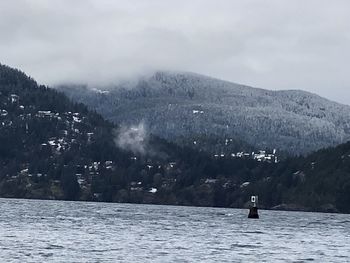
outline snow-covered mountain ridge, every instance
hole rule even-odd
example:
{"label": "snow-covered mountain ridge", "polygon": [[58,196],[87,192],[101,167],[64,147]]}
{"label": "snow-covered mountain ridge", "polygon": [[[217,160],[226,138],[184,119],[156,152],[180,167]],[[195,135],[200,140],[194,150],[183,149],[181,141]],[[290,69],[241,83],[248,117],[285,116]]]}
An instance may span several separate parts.
{"label": "snow-covered mountain ridge", "polygon": [[108,119],[118,123],[133,124],[144,121],[151,133],[158,135],[167,139],[174,140],[180,136],[187,136],[194,138],[198,135],[202,135],[238,138],[250,144],[260,148],[274,148],[294,154],[302,154],[322,148],[339,144],[349,140],[350,136],[350,106],[344,105],[330,101],[317,95],[298,90],[282,91],[275,91],[260,89],[220,80],[192,73],[176,72],[158,72],[149,77],[144,77],[132,82],[120,84],[113,87],[103,87],[103,92],[98,92],[97,87],[75,86],[61,86],[57,87],[75,100],[86,104]]}

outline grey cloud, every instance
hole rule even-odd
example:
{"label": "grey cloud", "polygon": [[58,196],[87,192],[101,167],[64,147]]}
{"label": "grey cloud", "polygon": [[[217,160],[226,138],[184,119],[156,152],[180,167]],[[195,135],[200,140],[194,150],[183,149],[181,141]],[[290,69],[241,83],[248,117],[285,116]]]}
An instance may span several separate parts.
{"label": "grey cloud", "polygon": [[350,18],[348,14],[350,2],[346,0],[297,0],[293,1],[273,0],[218,0],[194,0],[190,1],[152,0],[147,1],[131,0],[5,0],[0,2],[0,62],[22,69],[42,83],[52,85],[63,82],[105,84],[155,70],[175,70],[196,72],[249,85],[270,89],[300,89],[307,90],[350,105],[350,80],[348,76],[348,67],[350,59]]}
{"label": "grey cloud", "polygon": [[123,126],[118,129],[120,130],[115,131],[116,135],[116,137],[114,141],[116,145],[120,148],[124,150],[133,152],[134,154],[138,154],[143,155],[147,153],[145,152],[149,152],[149,148],[147,144],[148,136],[145,126],[143,122],[142,122],[137,125],[129,126]]}

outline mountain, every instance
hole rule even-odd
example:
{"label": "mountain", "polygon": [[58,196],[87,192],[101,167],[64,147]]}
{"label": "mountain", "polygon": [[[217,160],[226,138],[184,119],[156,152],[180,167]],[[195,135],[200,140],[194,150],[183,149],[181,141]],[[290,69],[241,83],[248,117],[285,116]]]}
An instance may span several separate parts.
{"label": "mountain", "polygon": [[[115,123],[134,124],[144,122],[152,134],[173,141],[187,140],[191,142],[200,136],[205,141],[220,138],[224,141],[228,139],[239,142],[238,146],[256,150],[261,149],[274,149],[294,155],[310,153],[312,151],[346,142],[350,137],[350,106],[339,104],[310,93],[296,90],[284,91],[273,91],[254,88],[208,77],[192,73],[166,72],[158,72],[150,76],[108,87],[92,87],[84,85],[61,85],[56,88],[62,91],[74,100],[86,104],[91,109],[95,110],[107,119]],[[233,147],[233,150],[239,150],[239,147]]]}
{"label": "mountain", "polygon": [[[147,133],[144,125],[131,126],[119,125],[106,121],[96,112],[89,110],[86,106],[72,102],[62,93],[38,84],[24,73],[0,64],[0,197],[54,199],[164,204],[228,207],[246,207],[251,195],[258,194],[261,208],[350,213],[350,143],[344,144],[315,152],[305,157],[295,157],[276,162],[271,154],[261,152],[255,155],[244,153],[234,155],[218,154],[214,156],[193,147],[183,147]],[[208,147],[218,143],[198,137],[199,141],[207,142]]]}
{"label": "mountain", "polygon": [[252,176],[246,172],[253,168],[273,166],[272,162],[261,163],[251,158],[222,157],[214,158],[190,148],[181,147],[154,136],[148,135],[142,126],[121,127],[104,120],[98,113],[88,110],[86,106],[72,102],[62,93],[38,84],[22,72],[0,64],[0,197],[84,200],[171,204],[224,206],[227,202],[231,206],[241,206],[248,196],[236,200],[231,199],[224,204],[219,199],[215,199],[216,192],[211,184],[220,177],[236,186],[234,195],[249,194],[242,192],[238,186]]}

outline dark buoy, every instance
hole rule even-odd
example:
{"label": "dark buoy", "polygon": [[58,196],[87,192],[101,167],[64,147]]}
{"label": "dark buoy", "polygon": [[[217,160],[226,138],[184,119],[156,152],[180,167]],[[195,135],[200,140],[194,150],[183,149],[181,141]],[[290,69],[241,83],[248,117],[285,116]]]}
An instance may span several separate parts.
{"label": "dark buoy", "polygon": [[259,219],[258,209],[257,205],[258,201],[258,196],[251,196],[251,200],[252,206],[250,208],[248,218],[257,219]]}
{"label": "dark buoy", "polygon": [[251,207],[249,213],[248,218],[259,219],[258,210],[258,208],[256,207]]}

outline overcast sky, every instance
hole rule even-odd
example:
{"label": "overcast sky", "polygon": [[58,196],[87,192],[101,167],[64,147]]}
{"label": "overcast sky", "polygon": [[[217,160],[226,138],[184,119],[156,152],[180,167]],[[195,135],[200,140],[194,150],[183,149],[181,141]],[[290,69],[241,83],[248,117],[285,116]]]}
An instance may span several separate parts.
{"label": "overcast sky", "polygon": [[42,84],[54,85],[62,82],[107,83],[159,69],[170,70],[191,71],[231,81],[268,89],[303,89],[343,103],[350,104],[350,1],[346,0],[205,0],[79,0],[0,0],[0,63],[19,68],[29,74]]}

